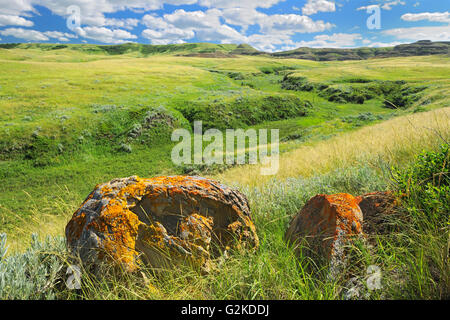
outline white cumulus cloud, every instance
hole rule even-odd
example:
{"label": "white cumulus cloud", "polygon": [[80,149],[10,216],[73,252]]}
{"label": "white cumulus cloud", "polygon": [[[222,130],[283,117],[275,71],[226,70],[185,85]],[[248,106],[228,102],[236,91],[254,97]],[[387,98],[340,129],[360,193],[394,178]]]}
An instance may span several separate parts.
{"label": "white cumulus cloud", "polygon": [[11,36],[20,39],[22,39],[30,41],[47,41],[50,39],[46,35],[41,32],[33,30],[20,28],[10,28],[0,31],[0,34],[4,36]]}
{"label": "white cumulus cloud", "polygon": [[401,19],[405,21],[413,22],[418,21],[425,20],[433,22],[439,22],[450,23],[450,14],[447,10],[447,12],[435,12],[433,13],[427,12],[412,14],[414,13],[408,13],[401,16]]}
{"label": "white cumulus cloud", "polygon": [[34,9],[31,0],[0,0],[0,13],[6,15],[17,15],[15,16],[27,14],[30,12],[34,12]]}
{"label": "white cumulus cloud", "polygon": [[302,41],[294,43],[294,47],[302,47],[323,48],[346,48],[344,47],[351,48],[357,46],[357,41],[364,39],[361,34],[355,33],[350,34],[344,33],[335,33],[331,35],[319,35],[314,37],[314,40],[310,41]]}
{"label": "white cumulus cloud", "polygon": [[[173,43],[177,40],[188,40],[194,38],[199,41],[215,41],[223,43],[249,43],[261,50],[274,50],[274,45],[281,45],[283,41],[290,41],[290,36],[299,33],[309,33],[320,32],[331,29],[335,25],[322,21],[314,21],[308,16],[292,14],[283,14],[268,15],[249,7],[245,8],[231,8],[219,9],[215,8],[204,11],[186,11],[182,9],[177,10],[170,14],[166,14],[161,17],[154,15],[145,15],[141,21],[147,28],[141,35],[154,43],[158,42]],[[259,26],[260,34],[246,36],[246,29],[253,24]],[[241,26],[241,31],[237,30],[232,26]]]}
{"label": "white cumulus cloud", "polygon": [[62,42],[65,42],[70,41],[71,38],[77,38],[77,36],[73,34],[60,32],[58,31],[47,31],[42,33],[44,34],[44,35],[50,38],[56,39]]}
{"label": "white cumulus cloud", "polygon": [[149,28],[143,31],[142,36],[151,40],[152,43],[175,43],[179,40],[187,40],[195,37],[200,41],[236,42],[246,41],[246,37],[242,35],[235,29],[225,24],[222,24],[220,19],[221,15],[221,11],[214,9],[210,9],[205,12],[201,11],[194,11],[188,12],[182,9],[176,11],[171,14],[167,14],[162,17],[147,15],[142,18],[142,23]]}
{"label": "white cumulus cloud", "polygon": [[359,10],[357,11],[370,9],[376,7],[381,7],[379,8],[389,11],[390,9],[391,11],[393,6],[402,5],[406,5],[406,2],[399,0],[393,0],[395,1],[390,1],[385,3],[381,5],[375,4],[373,5],[363,6],[356,9]]}
{"label": "white cumulus cloud", "polygon": [[70,41],[71,38],[76,38],[77,36],[75,34],[65,33],[57,31],[48,31],[42,32],[35,30],[20,28],[7,28],[9,29],[1,30],[0,33],[4,36],[11,36],[20,39],[31,41],[48,41],[51,39],[57,39],[58,41],[65,42]]}
{"label": "white cumulus cloud", "polygon": [[370,47],[374,48],[381,47],[392,47],[406,43],[406,42],[395,41],[393,42],[388,43],[380,42],[372,42],[368,41],[371,43],[367,46]]}
{"label": "white cumulus cloud", "polygon": [[211,8],[269,8],[273,6],[278,3],[285,1],[286,0],[199,0],[199,4],[206,7]]}
{"label": "white cumulus cloud", "polygon": [[21,26],[30,27],[34,25],[35,24],[31,21],[19,16],[15,15],[8,15],[0,14],[0,27],[5,26],[13,25],[16,26]]}
{"label": "white cumulus cloud", "polygon": [[76,29],[76,32],[79,36],[90,39],[105,43],[119,44],[128,42],[132,39],[137,39],[137,36],[127,31],[119,29],[109,29],[105,27],[92,27],[88,26],[86,27],[80,27]]}
{"label": "white cumulus cloud", "polygon": [[382,9],[387,10],[391,10],[393,6],[401,5],[405,5],[407,3],[405,2],[400,0],[396,0],[394,1],[388,2],[381,6]]}
{"label": "white cumulus cloud", "polygon": [[450,41],[450,28],[447,26],[440,26],[436,27],[421,27],[399,28],[386,30],[382,32],[385,35],[389,35],[401,40],[416,41],[422,40],[441,41]]}
{"label": "white cumulus cloud", "polygon": [[291,34],[300,33],[311,33],[320,32],[331,29],[335,26],[330,23],[319,20],[320,21],[315,21],[310,18],[311,17],[293,14],[288,14],[284,15],[274,15],[268,16],[260,22],[260,25],[262,32],[269,33],[274,32]]}
{"label": "white cumulus cloud", "polygon": [[308,0],[308,1],[302,9],[302,13],[305,15],[311,15],[315,14],[319,12],[334,12],[336,11],[336,7],[334,1],[320,0]]}

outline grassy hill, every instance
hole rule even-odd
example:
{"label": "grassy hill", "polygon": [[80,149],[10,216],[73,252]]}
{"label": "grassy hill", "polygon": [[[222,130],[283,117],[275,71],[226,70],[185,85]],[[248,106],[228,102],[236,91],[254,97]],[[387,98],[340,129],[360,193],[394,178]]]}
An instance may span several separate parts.
{"label": "grassy hill", "polygon": [[243,45],[244,49],[238,45],[230,44],[195,43],[176,44],[164,45],[150,45],[130,43],[118,45],[102,45],[80,44],[56,44],[34,43],[25,44],[21,43],[15,44],[0,44],[0,48],[7,49],[38,49],[44,51],[51,51],[70,50],[79,51],[84,53],[97,54],[120,55],[133,53],[139,56],[145,56],[159,54],[178,54],[227,53],[231,53],[238,49],[243,53],[252,52],[248,45]]}
{"label": "grassy hill", "polygon": [[300,48],[290,51],[275,53],[271,56],[283,58],[291,58],[304,59],[318,61],[331,61],[338,60],[342,61],[349,60],[363,60],[373,58],[405,57],[412,56],[437,55],[449,54],[450,42],[441,42],[419,41],[415,43],[399,45],[394,47],[374,48],[337,49],[332,49],[326,48],[322,49],[304,48]]}
{"label": "grassy hill", "polygon": [[162,45],[151,45],[130,43],[118,45],[63,44],[48,44],[34,43],[24,44],[18,43],[0,44],[0,48],[7,49],[38,49],[44,51],[60,51],[65,54],[67,50],[79,51],[84,53],[97,54],[118,55],[131,54],[137,57],[146,57],[152,55],[172,55],[191,56],[217,58],[227,58],[239,55],[257,56],[262,55],[278,58],[301,59],[316,61],[331,61],[362,60],[373,58],[406,57],[413,56],[442,55],[449,54],[450,42],[433,42],[425,40],[414,43],[399,45],[394,47],[372,48],[339,49],[335,48],[324,48],[318,49],[305,47],[283,52],[269,53],[260,51],[247,44],[223,44],[201,43],[193,43]]}
{"label": "grassy hill", "polygon": [[[157,289],[141,288],[136,279],[124,286],[114,282],[91,283],[83,294],[84,298],[128,297],[133,298],[301,299],[305,298],[334,299],[343,297],[339,286],[327,280],[322,271],[311,274],[300,267],[283,241],[283,233],[290,217],[298,211],[307,199],[318,193],[347,192],[358,194],[386,189],[390,186],[389,168],[408,166],[423,149],[437,150],[442,142],[449,139],[449,121],[450,57],[443,55],[403,57],[339,62],[333,61],[322,62],[258,55],[250,46],[197,44],[150,46],[131,44],[119,46],[19,44],[0,47],[0,232],[7,232],[11,256],[30,249],[29,238],[32,233],[60,237],[69,218],[96,184],[118,177],[137,175],[144,177],[169,174],[198,174],[214,177],[237,187],[248,194],[261,241],[261,250],[254,256],[238,255],[224,266],[225,273],[201,276],[190,270],[185,270],[195,281],[172,274],[163,279],[150,276]],[[208,128],[272,128],[280,130],[281,167],[277,177],[257,177],[258,166],[242,167],[175,166],[169,157],[173,146],[169,136],[176,127],[192,130],[193,120],[202,120]],[[404,243],[391,240],[383,243],[385,250],[367,258],[367,264],[381,261],[394,285],[385,293],[391,298],[405,297],[426,298],[439,296],[439,290],[448,290],[446,279],[437,288],[423,270],[412,271],[408,268],[428,259],[438,259],[439,249],[417,259],[426,244],[440,245],[446,241],[444,233],[428,231],[418,238],[410,237],[418,244],[405,253]],[[403,286],[395,280],[398,269],[410,271],[416,278]],[[400,96],[406,104],[393,108],[385,102]],[[58,237],[57,244],[46,249],[61,252],[62,240]],[[62,298],[80,298],[63,291]],[[446,266],[436,262],[440,271]],[[377,292],[371,298],[382,298]],[[416,294],[418,285],[424,289]]]}

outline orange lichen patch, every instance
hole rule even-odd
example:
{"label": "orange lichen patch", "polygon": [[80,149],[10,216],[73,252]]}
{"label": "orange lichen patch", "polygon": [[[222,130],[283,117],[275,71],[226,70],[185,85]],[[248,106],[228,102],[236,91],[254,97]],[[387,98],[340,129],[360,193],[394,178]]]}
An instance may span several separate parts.
{"label": "orange lichen patch", "polygon": [[318,195],[311,199],[291,222],[289,228],[286,233],[286,239],[292,243],[300,242],[305,239],[312,250],[316,253],[320,253],[329,260],[336,258],[343,259],[343,256],[337,257],[335,255],[341,255],[345,244],[351,237],[362,233],[362,225],[363,217],[356,198],[348,194],[337,194],[335,195]]}
{"label": "orange lichen patch", "polygon": [[141,230],[139,232],[139,240],[149,245],[150,246],[155,246],[160,249],[162,250],[166,249],[165,239],[166,235],[168,238],[168,235],[166,229],[159,223],[154,223],[156,224],[142,226]]}
{"label": "orange lichen patch", "polygon": [[136,179],[136,183],[132,184],[129,184],[123,188],[118,192],[117,197],[122,199],[131,198],[140,199],[145,194],[147,185],[143,179],[137,178]]}
{"label": "orange lichen patch", "polygon": [[172,177],[164,176],[149,179],[155,184],[165,185],[171,187],[183,186],[188,187],[197,186],[203,189],[209,189],[212,185],[212,181],[204,178],[185,176],[170,176]]}
{"label": "orange lichen patch", "polygon": [[351,195],[347,194],[335,194],[337,195],[325,196],[331,208],[336,211],[335,215],[336,215],[338,223],[338,228],[340,228],[344,231],[346,235],[358,234],[362,232],[362,225],[363,217],[356,198]]}
{"label": "orange lichen patch", "polygon": [[79,213],[79,211],[77,211],[77,212],[69,223],[67,227],[68,231],[69,229],[71,231],[67,233],[67,238],[69,242],[71,242],[75,239],[79,239],[81,236],[84,227],[86,223],[86,216],[84,212]]}
{"label": "orange lichen patch", "polygon": [[122,202],[115,199],[110,202],[102,211],[102,214],[87,225],[87,229],[93,229],[97,233],[105,235],[104,239],[102,243],[100,257],[102,257],[105,253],[107,257],[124,264],[131,270],[137,269],[137,265],[135,263],[135,258],[137,254],[135,250],[135,240],[138,228],[141,223],[135,214],[125,208]]}
{"label": "orange lichen patch", "polygon": [[211,236],[213,228],[213,218],[209,217],[202,216],[195,213],[191,215],[184,218],[183,219],[179,226],[179,230],[180,238],[184,240],[199,246],[202,246],[206,251],[209,250],[209,246],[211,241]]}
{"label": "orange lichen patch", "polygon": [[105,185],[100,189],[103,196],[105,197],[113,195],[113,191],[109,185]]}
{"label": "orange lichen patch", "polygon": [[[255,226],[251,220],[244,216],[239,220],[234,222],[228,225],[227,230],[229,234],[233,237],[235,242],[240,249],[241,244],[247,244],[248,239],[252,239],[252,235],[256,230]],[[253,243],[251,245],[255,247],[259,247],[259,239],[255,238]]]}

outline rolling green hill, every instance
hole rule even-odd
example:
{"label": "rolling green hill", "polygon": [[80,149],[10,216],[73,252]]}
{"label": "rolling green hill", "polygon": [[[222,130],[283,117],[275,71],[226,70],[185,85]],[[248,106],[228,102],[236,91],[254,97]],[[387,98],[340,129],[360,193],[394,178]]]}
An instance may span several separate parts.
{"label": "rolling green hill", "polygon": [[145,57],[159,54],[178,55],[196,57],[225,58],[232,57],[236,55],[248,55],[253,56],[262,55],[283,58],[301,59],[317,61],[328,61],[363,60],[371,58],[379,58],[400,57],[449,54],[450,42],[433,42],[424,40],[415,43],[399,45],[394,47],[374,48],[338,49],[328,48],[319,49],[311,48],[300,48],[293,50],[283,52],[267,53],[259,51],[247,44],[242,44],[238,45],[232,44],[194,43],[162,45],[150,45],[129,43],[120,45],[59,44],[39,44],[35,43],[29,44],[0,44],[0,48],[7,49],[39,49],[45,51],[68,49],[94,54],[120,55],[133,53],[137,56]]}
{"label": "rolling green hill", "polygon": [[275,53],[271,55],[275,57],[304,59],[317,61],[350,60],[363,60],[371,58],[405,57],[411,56],[434,55],[449,54],[450,42],[442,42],[420,41],[415,43],[400,45],[394,47],[376,48],[337,49],[322,49],[300,48],[290,51]]}
{"label": "rolling green hill", "polygon": [[[159,54],[173,54],[216,53],[231,53],[235,50],[239,49],[239,45],[229,44],[195,43],[160,45],[150,45],[130,43],[118,45],[102,45],[80,44],[56,44],[34,43],[26,44],[19,43],[15,44],[0,44],[0,48],[7,49],[39,49],[45,51],[49,51],[67,49],[86,53],[97,54],[120,55],[132,53],[138,54],[145,56]],[[245,46],[245,50],[241,49],[243,53],[252,51]]]}

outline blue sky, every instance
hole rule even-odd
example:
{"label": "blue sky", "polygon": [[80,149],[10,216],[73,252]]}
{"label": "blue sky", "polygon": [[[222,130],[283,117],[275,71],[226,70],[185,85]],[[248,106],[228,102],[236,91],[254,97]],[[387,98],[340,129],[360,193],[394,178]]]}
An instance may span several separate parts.
{"label": "blue sky", "polygon": [[[78,0],[0,0],[0,43],[15,42],[76,43],[115,44],[130,42],[153,44],[164,44],[194,42],[233,43],[247,43],[262,51],[275,51],[288,50],[303,46],[320,47],[348,48],[365,46],[372,47],[389,46],[421,40],[450,41],[450,24],[449,1],[445,0],[126,0],[98,0],[94,1]],[[373,23],[368,25],[368,19]]]}

